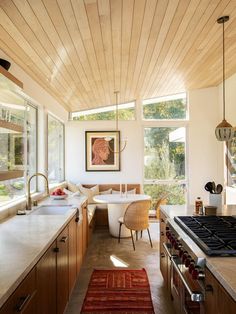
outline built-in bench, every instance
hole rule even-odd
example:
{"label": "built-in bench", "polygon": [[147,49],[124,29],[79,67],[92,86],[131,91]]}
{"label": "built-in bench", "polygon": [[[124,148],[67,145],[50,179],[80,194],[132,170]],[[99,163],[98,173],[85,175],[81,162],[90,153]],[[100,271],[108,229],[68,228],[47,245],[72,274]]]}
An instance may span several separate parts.
{"label": "built-in bench", "polygon": [[[87,208],[88,216],[88,224],[90,225],[94,225],[97,227],[101,227],[108,226],[108,214],[107,205],[105,204],[99,204],[90,199],[88,202]],[[98,194],[104,194],[119,193],[120,191],[120,184],[98,184],[98,188],[97,192],[94,196]],[[127,184],[127,192],[129,193],[140,194],[141,192],[141,188],[140,184]],[[68,184],[67,188],[73,192],[77,192],[75,191],[79,189],[79,187],[75,185],[68,182]],[[81,184],[83,188],[90,189],[96,187],[96,184]],[[125,184],[122,184],[122,192],[125,192]]]}

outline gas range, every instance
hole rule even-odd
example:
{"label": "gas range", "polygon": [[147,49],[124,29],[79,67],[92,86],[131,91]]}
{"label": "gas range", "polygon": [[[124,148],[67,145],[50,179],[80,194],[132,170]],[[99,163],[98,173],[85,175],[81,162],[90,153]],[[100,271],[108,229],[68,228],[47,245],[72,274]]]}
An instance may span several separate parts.
{"label": "gas range", "polygon": [[178,216],[174,218],[175,221],[189,236],[202,250],[206,255],[213,256],[236,256],[236,218],[232,216]]}

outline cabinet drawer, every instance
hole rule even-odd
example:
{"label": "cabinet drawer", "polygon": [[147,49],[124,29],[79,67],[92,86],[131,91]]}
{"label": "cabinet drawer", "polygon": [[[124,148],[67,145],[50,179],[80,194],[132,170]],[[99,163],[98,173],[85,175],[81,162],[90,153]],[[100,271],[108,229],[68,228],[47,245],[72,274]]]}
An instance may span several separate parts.
{"label": "cabinet drawer", "polygon": [[34,309],[34,313],[36,313],[36,276],[35,267],[27,276],[14,292],[9,298],[0,310],[0,314],[9,314],[20,313],[24,314],[32,312],[32,309]]}

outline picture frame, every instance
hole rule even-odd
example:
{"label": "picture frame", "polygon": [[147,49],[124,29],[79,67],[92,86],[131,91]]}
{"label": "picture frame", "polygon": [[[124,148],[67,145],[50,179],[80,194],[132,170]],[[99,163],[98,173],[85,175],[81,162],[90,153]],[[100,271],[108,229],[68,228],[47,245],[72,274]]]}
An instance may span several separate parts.
{"label": "picture frame", "polygon": [[120,171],[120,153],[118,153],[120,148],[120,131],[85,131],[85,163],[86,171]]}

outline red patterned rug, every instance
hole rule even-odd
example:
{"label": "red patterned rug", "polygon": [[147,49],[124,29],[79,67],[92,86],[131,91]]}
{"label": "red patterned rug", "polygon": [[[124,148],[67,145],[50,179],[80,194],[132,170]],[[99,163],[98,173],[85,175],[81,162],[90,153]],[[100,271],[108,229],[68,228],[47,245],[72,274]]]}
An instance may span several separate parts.
{"label": "red patterned rug", "polygon": [[81,313],[92,314],[98,313],[99,314],[115,314],[113,313],[122,314],[154,314],[154,310],[151,297],[150,288],[147,275],[145,269],[138,270],[120,269],[115,269],[113,270],[94,270],[92,274],[82,308]]}

